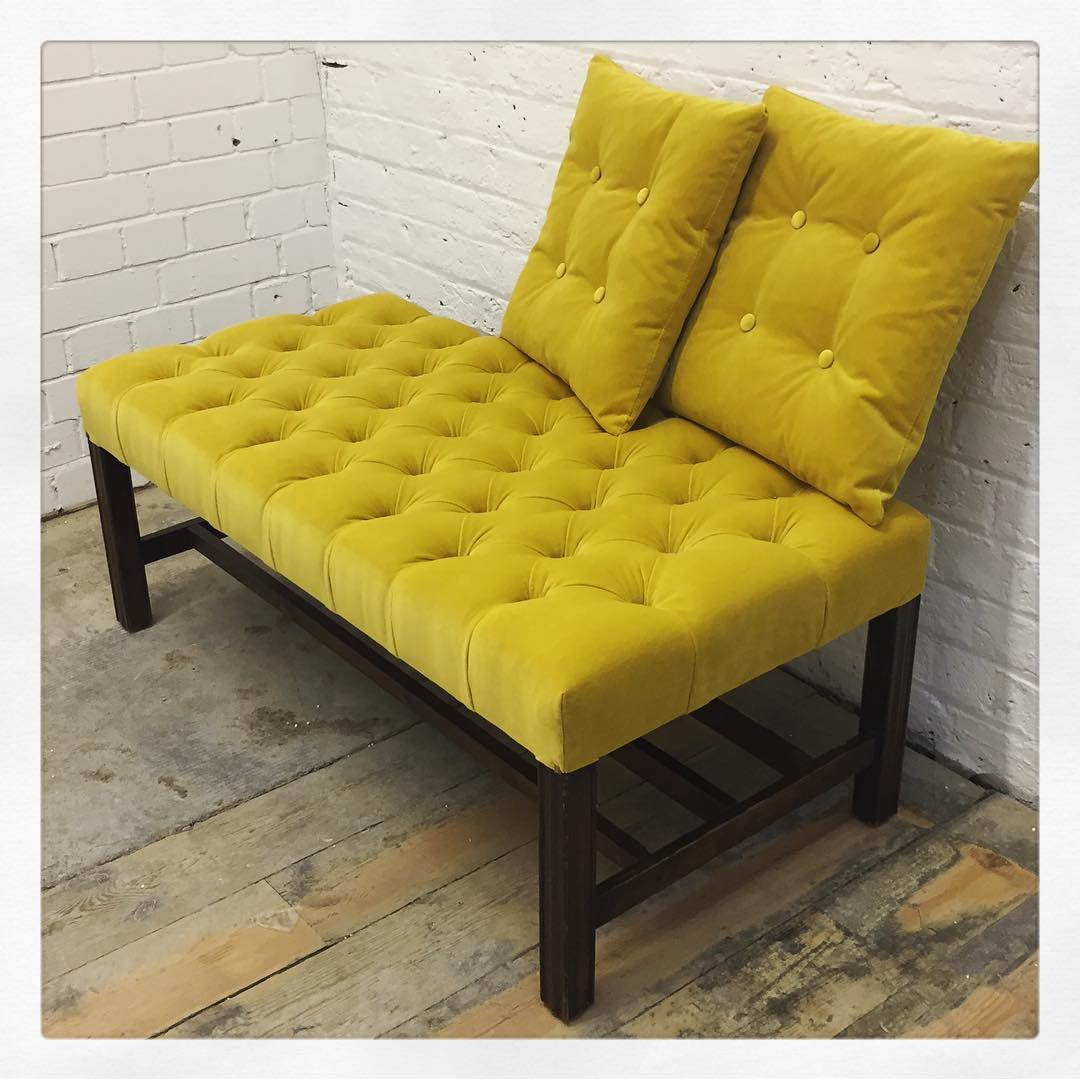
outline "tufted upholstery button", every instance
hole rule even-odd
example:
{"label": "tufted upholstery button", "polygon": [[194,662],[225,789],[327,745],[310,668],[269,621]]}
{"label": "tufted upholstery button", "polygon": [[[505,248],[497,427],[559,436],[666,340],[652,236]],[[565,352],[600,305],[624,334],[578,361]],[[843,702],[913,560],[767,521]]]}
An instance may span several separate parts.
{"label": "tufted upholstery button", "polygon": [[603,300],[606,294],[606,291],[605,287],[601,285],[595,291],[593,295],[593,301],[598,304]]}
{"label": "tufted upholstery button", "polygon": [[639,206],[643,206],[650,194],[650,190],[647,186],[641,188],[636,195],[636,201]]}
{"label": "tufted upholstery button", "polygon": [[806,212],[802,209],[795,211],[791,218],[791,224],[793,228],[797,230],[802,228],[805,225],[807,218]]}
{"label": "tufted upholstery button", "polygon": [[870,254],[876,251],[880,243],[880,237],[874,232],[869,232],[864,237],[862,243],[862,248],[865,253]]}
{"label": "tufted upholstery button", "polygon": [[742,316],[739,323],[741,331],[746,332],[753,330],[756,325],[756,316],[752,313],[747,313]]}
{"label": "tufted upholstery button", "polygon": [[565,262],[560,262],[557,266],[555,270],[555,278],[562,278],[565,274],[567,268]]}
{"label": "tufted upholstery button", "polygon": [[599,165],[594,165],[590,173],[590,179],[592,183],[596,183],[601,178],[601,171]]}
{"label": "tufted upholstery button", "polygon": [[818,360],[818,364],[820,368],[825,369],[831,366],[834,360],[834,354],[833,350],[826,348],[819,353]]}

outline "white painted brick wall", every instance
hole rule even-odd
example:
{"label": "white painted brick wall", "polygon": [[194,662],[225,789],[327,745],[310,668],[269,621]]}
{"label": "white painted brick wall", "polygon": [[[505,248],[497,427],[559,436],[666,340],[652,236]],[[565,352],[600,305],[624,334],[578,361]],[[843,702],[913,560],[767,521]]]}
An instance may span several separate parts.
{"label": "white painted brick wall", "polygon": [[[341,296],[387,288],[484,330],[497,331],[507,297],[544,215],[588,57],[599,48],[660,85],[737,100],[755,100],[769,83],[777,82],[855,115],[887,121],[941,125],[1012,140],[1037,136],[1037,58],[1035,46],[1018,43],[860,43],[547,44],[320,44],[331,171],[330,207]],[[914,741],[1030,800],[1037,789],[1037,195],[1028,199],[954,360],[922,451],[901,492],[934,520],[934,534],[911,716]],[[794,666],[798,672],[851,701],[857,699],[863,636],[852,634]],[[292,56],[273,57],[271,95],[294,93],[294,117],[312,107],[313,84]],[[297,229],[300,209],[275,194],[253,198],[250,218],[259,236]],[[312,151],[301,144],[275,163],[274,180],[308,183],[318,164],[303,169],[300,159]],[[65,54],[54,62],[78,68],[85,58]]]}
{"label": "white painted brick wall", "polygon": [[[327,162],[317,61],[311,48],[284,43],[144,42],[50,42],[43,47],[42,455],[44,515],[94,500],[84,434],[73,394],[74,374],[96,362],[131,349],[194,340],[235,321],[277,311],[305,311],[337,300],[326,203]],[[290,212],[266,210],[270,199],[283,199]]]}

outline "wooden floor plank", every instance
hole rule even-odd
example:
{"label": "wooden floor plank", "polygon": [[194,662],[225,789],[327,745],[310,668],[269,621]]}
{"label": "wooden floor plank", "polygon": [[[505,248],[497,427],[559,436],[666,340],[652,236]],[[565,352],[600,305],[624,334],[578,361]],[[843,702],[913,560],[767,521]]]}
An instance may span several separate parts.
{"label": "wooden floor plank", "polygon": [[43,977],[48,980],[211,904],[348,835],[390,818],[398,830],[410,828],[410,809],[480,773],[478,766],[426,725],[419,724],[394,737],[298,779],[48,890],[43,897]]}
{"label": "wooden floor plank", "polygon": [[188,917],[45,984],[43,1032],[48,1037],[147,1037],[155,1034],[199,1010],[319,949],[323,943],[318,934],[265,883],[257,883]]}
{"label": "wooden floor plank", "polygon": [[620,1034],[656,1038],[690,1025],[698,1034],[719,1037],[749,1035],[769,1037],[894,1036],[903,1028],[940,1030],[929,1019],[953,1013],[954,1025],[985,1006],[987,1028],[1003,1013],[1002,1022],[1013,1015],[1016,1007],[991,995],[973,999],[966,1014],[952,1007],[958,995],[965,998],[976,988],[971,979],[995,976],[981,946],[992,939],[991,956],[1008,961],[1002,939],[1012,939],[1025,950],[1033,947],[1034,911],[1029,907],[1017,920],[1029,933],[1017,935],[1008,918],[1036,894],[1037,880],[1032,872],[975,841],[999,837],[1002,817],[1015,821],[1017,814],[1010,800],[986,800],[945,828],[934,831],[829,897],[825,903],[739,955],[730,956],[622,1028]]}
{"label": "wooden floor plank", "polygon": [[[814,1037],[975,1031],[1026,1034],[1035,1029],[1031,968],[1023,965],[1034,949],[1035,814],[1011,800],[980,799],[984,792],[923,757],[905,773],[905,804],[897,818],[876,830],[852,820],[842,791],[824,796],[603,929],[598,941],[597,1005],[569,1028],[556,1022],[539,1002],[536,975],[535,808],[422,725],[61,885],[45,894],[46,1031],[50,1034],[208,1036],[494,1036],[697,1035]],[[613,764],[602,773],[604,812],[654,845],[689,823],[686,812]],[[684,718],[656,740],[714,780],[754,788],[772,778]],[[801,692],[787,683],[775,691],[777,707]]]}
{"label": "wooden floor plank", "polygon": [[992,984],[978,987],[960,1004],[928,1022],[899,1033],[901,1038],[1034,1038],[1038,1033],[1038,958],[1036,954]]}
{"label": "wooden floor plank", "polygon": [[536,836],[535,812],[525,799],[495,779],[485,777],[446,794],[445,811],[434,824],[401,837],[390,826],[371,830],[348,839],[270,877],[269,882],[328,941],[336,940],[360,929],[529,842]]}
{"label": "wooden floor plank", "polygon": [[435,1035],[439,1037],[582,1037],[608,1033],[648,1008],[723,955],[735,952],[781,923],[823,891],[861,872],[919,831],[897,820],[873,830],[851,819],[845,805],[820,820],[808,822],[751,851],[744,859],[716,862],[604,927],[598,936],[598,979],[596,1004],[571,1026],[558,1023],[538,1000],[535,973],[527,972],[518,982],[471,1003],[468,995],[449,1002],[395,1031],[394,1035]]}
{"label": "wooden floor plank", "polygon": [[903,981],[899,967],[889,959],[870,956],[862,946],[819,912],[797,920],[739,956],[738,961],[712,969],[619,1030],[621,1035],[654,1038],[685,1036],[724,1038],[743,1037],[765,1038],[832,1037],[891,995]]}
{"label": "wooden floor plank", "polygon": [[169,1032],[170,1037],[250,1036],[273,1037],[370,1037],[383,1033],[533,944],[536,939],[536,843],[530,843],[355,933],[335,945],[187,1021]]}

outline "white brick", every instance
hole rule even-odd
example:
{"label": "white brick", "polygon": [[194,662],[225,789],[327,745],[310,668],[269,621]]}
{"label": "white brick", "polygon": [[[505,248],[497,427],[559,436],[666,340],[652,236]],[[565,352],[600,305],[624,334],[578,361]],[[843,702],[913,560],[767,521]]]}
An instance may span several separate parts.
{"label": "white brick", "polygon": [[321,96],[314,94],[308,96],[293,98],[290,103],[293,135],[296,139],[322,138],[325,133],[324,109]]}
{"label": "white brick", "polygon": [[53,246],[56,255],[59,274],[62,280],[83,277],[119,269],[123,264],[123,252],[119,228],[113,227],[70,235],[57,240]]}
{"label": "white brick", "polygon": [[43,91],[42,120],[42,134],[46,136],[106,127],[132,121],[135,116],[135,102],[131,77],[119,77],[67,84],[47,85]]}
{"label": "white brick", "polygon": [[81,433],[78,421],[68,420],[60,423],[46,425],[41,431],[41,465],[43,469],[58,467],[83,456],[88,452],[85,440]]}
{"label": "white brick", "polygon": [[59,284],[45,291],[42,298],[42,328],[44,332],[76,326],[153,306],[157,301],[157,279],[153,270],[146,268],[122,270]]}
{"label": "white brick", "polygon": [[313,310],[317,310],[337,302],[338,298],[338,284],[336,271],[328,268],[313,270],[310,274],[310,281]]}
{"label": "white brick", "polygon": [[44,139],[42,145],[42,178],[45,185],[63,184],[102,176],[106,173],[105,138],[98,131]]}
{"label": "white brick", "polygon": [[257,197],[251,200],[249,210],[252,235],[258,237],[274,235],[294,230],[303,226],[307,222],[306,199],[306,192],[298,191],[275,192]]}
{"label": "white brick", "polygon": [[258,104],[235,110],[233,117],[233,135],[239,149],[244,150],[262,148],[289,142],[291,137],[291,127],[289,105],[287,101]]}
{"label": "white brick", "polygon": [[52,474],[52,483],[55,488],[58,509],[71,510],[95,501],[95,491],[89,458],[83,458],[59,467]]}
{"label": "white brick", "polygon": [[[168,303],[189,299],[221,291],[276,275],[278,270],[277,252],[273,240],[257,240],[223,249],[188,255],[161,268],[161,294],[163,302]],[[195,308],[197,322],[199,317],[199,308]]]}
{"label": "white brick", "polygon": [[260,283],[253,288],[253,302],[255,316],[261,316],[282,313],[304,313],[310,309],[310,295],[309,282],[303,274],[294,276]]}
{"label": "white brick", "polygon": [[196,337],[191,306],[184,304],[162,307],[150,311],[138,313],[132,317],[132,332],[135,349],[143,349],[155,346],[190,342]]}
{"label": "white brick", "polygon": [[961,402],[955,417],[953,443],[956,451],[993,469],[1022,479],[1033,474],[1037,453],[1035,434],[1030,424],[975,403]]}
{"label": "white brick", "polygon": [[66,336],[67,353],[74,371],[80,371],[102,360],[131,352],[132,346],[130,329],[126,320],[119,319],[87,325]]}
{"label": "white brick", "polygon": [[58,495],[53,475],[43,473],[41,479],[41,514],[43,518],[50,516],[58,512],[60,508]]}
{"label": "white brick", "polygon": [[93,44],[93,52],[97,74],[111,74],[149,69],[159,66],[162,61],[162,53],[160,44],[156,42],[128,41],[98,42]]}
{"label": "white brick", "polygon": [[263,73],[267,97],[271,100],[318,94],[320,89],[314,53],[291,51],[280,55],[263,59]]}
{"label": "white brick", "polygon": [[995,532],[1008,542],[1020,546],[1034,547],[1038,541],[1039,503],[1039,493],[1031,482],[1019,483],[1003,479],[994,479],[994,498]]}
{"label": "white brick", "polygon": [[41,285],[45,288],[55,283],[58,278],[54,246],[48,242],[43,242],[41,246]]}
{"label": "white brick", "polygon": [[216,42],[167,42],[164,46],[164,62],[171,65],[187,64],[217,59],[226,56],[228,49],[224,43]]}
{"label": "white brick", "polygon": [[327,193],[324,185],[313,185],[305,190],[305,213],[307,224],[314,226],[329,225],[329,214],[327,204]]}
{"label": "white brick", "polygon": [[41,340],[41,377],[43,381],[60,377],[68,372],[67,364],[62,335],[58,334],[44,335]]}
{"label": "white brick", "polygon": [[193,305],[196,329],[199,336],[204,337],[216,331],[253,318],[250,291],[246,288],[197,300]]}
{"label": "white brick", "polygon": [[313,228],[285,236],[281,242],[282,265],[286,273],[292,274],[331,265],[334,257],[329,228]]}
{"label": "white brick", "polygon": [[186,226],[189,243],[192,251],[199,251],[239,243],[248,239],[243,207],[242,203],[230,203],[191,211],[186,216]]}
{"label": "white brick", "polygon": [[168,162],[172,157],[168,125],[162,122],[131,125],[107,132],[105,138],[107,155],[110,169],[115,172],[146,168]]}
{"label": "white brick", "polygon": [[177,164],[152,171],[149,175],[155,211],[186,208],[261,192],[271,187],[269,159],[266,153],[254,152],[220,159]]}
{"label": "white brick", "polygon": [[127,265],[138,265],[165,260],[186,253],[187,245],[182,215],[153,216],[127,224],[122,229],[122,234]]}
{"label": "white brick", "polygon": [[47,412],[50,422],[55,423],[79,418],[80,414],[75,393],[75,375],[69,375],[43,384]]}
{"label": "white brick", "polygon": [[931,507],[950,520],[985,528],[989,527],[993,518],[994,490],[994,477],[928,450],[924,450],[916,459],[903,480],[900,497],[918,507]]}
{"label": "white brick", "polygon": [[231,116],[226,112],[213,112],[175,119],[170,124],[173,145],[176,157],[185,161],[215,156],[231,152],[234,148]]}
{"label": "white brick", "polygon": [[93,74],[93,61],[90,44],[86,42],[48,41],[43,44],[41,49],[42,77],[43,82],[82,78]]}
{"label": "white brick", "polygon": [[157,119],[252,102],[260,97],[259,60],[255,58],[235,59],[175,68],[166,68],[134,76],[140,117],[144,119]]}
{"label": "white brick", "polygon": [[325,143],[321,140],[309,140],[278,148],[272,152],[274,184],[278,186],[287,187],[318,182],[325,179],[328,169],[328,161]]}
{"label": "white brick", "polygon": [[147,213],[151,209],[143,175],[129,174],[46,188],[42,194],[42,227],[44,235],[75,230]]}

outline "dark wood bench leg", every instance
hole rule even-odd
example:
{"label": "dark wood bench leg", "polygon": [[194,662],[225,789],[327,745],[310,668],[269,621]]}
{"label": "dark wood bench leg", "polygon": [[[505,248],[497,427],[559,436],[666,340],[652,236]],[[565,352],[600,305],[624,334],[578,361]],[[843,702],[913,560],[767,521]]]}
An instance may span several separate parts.
{"label": "dark wood bench leg", "polygon": [[563,775],[540,765],[538,769],[539,821],[540,984],[542,1001],[557,1018],[569,1023],[593,1002],[595,979],[595,902],[597,785],[595,764]]}
{"label": "dark wood bench leg", "polygon": [[855,776],[853,806],[855,816],[871,825],[881,824],[893,816],[898,808],[920,599],[917,598],[874,619],[869,622],[861,702],[860,732],[875,737],[876,749],[873,764]]}
{"label": "dark wood bench leg", "polygon": [[139,545],[139,529],[130,469],[108,452],[91,442],[89,448],[105,551],[117,621],[126,631],[133,632],[149,627],[152,620],[145,568]]}

